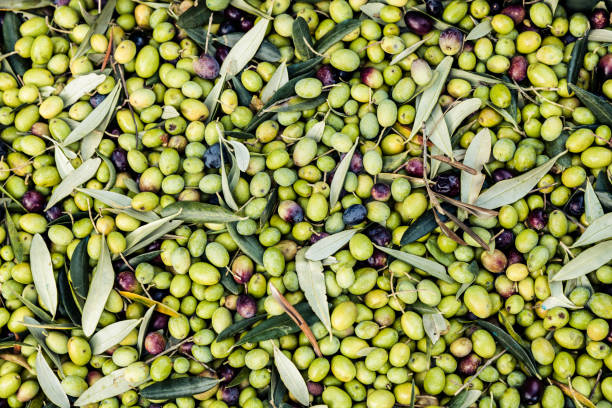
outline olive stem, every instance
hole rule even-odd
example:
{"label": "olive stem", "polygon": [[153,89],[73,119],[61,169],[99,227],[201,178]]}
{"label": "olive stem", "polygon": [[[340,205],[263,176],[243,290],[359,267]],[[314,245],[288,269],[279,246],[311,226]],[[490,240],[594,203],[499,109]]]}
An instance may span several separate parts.
{"label": "olive stem", "polygon": [[184,344],[193,340],[193,336],[191,336],[186,338],[177,344],[169,348],[149,359],[144,362],[148,364],[155,360],[157,358],[166,354],[170,353],[179,348]]}
{"label": "olive stem", "polygon": [[474,379],[478,377],[481,372],[487,367],[489,366],[500,357],[507,352],[507,350],[503,350],[488,360],[487,359],[486,363],[479,367],[479,368],[475,374],[463,385],[454,393],[454,396],[458,395],[459,393],[465,389],[470,386]]}

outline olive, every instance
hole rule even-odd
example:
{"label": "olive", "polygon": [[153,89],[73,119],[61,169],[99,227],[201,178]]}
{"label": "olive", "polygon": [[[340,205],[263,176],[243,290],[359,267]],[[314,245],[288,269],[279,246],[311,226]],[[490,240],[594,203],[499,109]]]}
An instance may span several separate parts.
{"label": "olive", "polygon": [[434,16],[439,16],[441,15],[444,8],[442,2],[439,0],[426,0],[425,5],[426,3],[426,9],[428,13]]}
{"label": "olive", "polygon": [[22,204],[27,211],[32,212],[41,213],[45,206],[45,199],[43,195],[39,191],[33,190],[29,190],[22,196],[21,200]]}
{"label": "olive", "polygon": [[116,169],[121,172],[124,172],[128,170],[129,166],[127,158],[127,152],[121,148],[116,148],[111,155],[111,159]]}
{"label": "olive", "polygon": [[591,11],[590,19],[589,19],[593,29],[602,29],[608,26],[609,22],[609,13],[604,9],[600,8],[596,8]]}
{"label": "olive", "polygon": [[437,193],[447,195],[453,197],[459,195],[460,183],[460,179],[456,174],[452,173],[445,173],[438,176],[434,179],[434,183],[431,189]]}
{"label": "olive", "polygon": [[500,168],[493,171],[492,177],[495,182],[497,182],[513,178],[515,176],[508,169]]}
{"label": "olive", "polygon": [[416,34],[421,35],[427,34],[431,31],[433,27],[433,23],[430,18],[418,12],[414,11],[408,11],[404,16],[404,20],[407,26],[410,30]]}
{"label": "olive", "polygon": [[368,237],[376,244],[380,246],[387,246],[391,241],[391,234],[388,229],[380,225],[376,225],[367,230]]}
{"label": "olive", "polygon": [[353,204],[345,210],[342,216],[343,223],[349,226],[356,225],[362,223],[366,218],[367,214],[367,210],[365,206],[360,204]]}
{"label": "olive", "polygon": [[161,353],[165,350],[166,346],[166,340],[163,335],[159,332],[155,331],[147,334],[144,342],[144,346],[147,352],[153,355],[156,355]]}
{"label": "olive", "polygon": [[139,289],[140,285],[132,271],[123,271],[118,274],[116,278],[117,285],[121,290],[129,292],[134,292]]}
{"label": "olive", "polygon": [[579,217],[584,211],[585,205],[584,198],[584,194],[580,192],[576,192],[570,199],[566,205],[565,209],[570,216]]}
{"label": "olive", "polygon": [[527,219],[527,225],[531,228],[537,230],[542,230],[547,225],[548,219],[548,214],[541,208],[536,208],[529,212]]}
{"label": "olive", "polygon": [[463,42],[463,36],[462,32],[455,28],[448,28],[441,33],[439,39],[439,46],[444,54],[449,55],[454,55],[458,53],[461,49]]}
{"label": "olive", "polygon": [[410,158],[405,164],[403,168],[409,176],[420,178],[423,177],[424,169],[423,161],[419,158]]}
{"label": "olive", "polygon": [[538,403],[542,396],[544,389],[544,384],[538,379],[534,377],[528,377],[523,384],[521,398],[525,404],[529,405],[533,405]]}
{"label": "olive", "polygon": [[254,316],[257,312],[257,305],[254,299],[250,296],[245,294],[238,295],[236,306],[236,310],[238,314],[244,318],[249,318]]}
{"label": "olive", "polygon": [[237,404],[239,400],[240,393],[240,389],[237,387],[223,387],[221,390],[221,397],[224,402],[230,406],[237,405]]}
{"label": "olive", "polygon": [[338,76],[338,71],[330,65],[324,65],[318,69],[315,75],[321,82],[323,86],[327,86],[332,85],[338,82],[339,77]]}
{"label": "olive", "polygon": [[515,4],[506,7],[501,10],[501,13],[511,18],[514,22],[516,24],[522,23],[526,16],[526,12],[524,6],[519,4]]}
{"label": "olive", "polygon": [[519,55],[515,55],[517,56],[513,56],[510,62],[510,66],[507,73],[510,78],[517,82],[520,82],[526,79],[527,75],[527,71],[528,63],[526,57]]}
{"label": "olive", "polygon": [[208,79],[215,79],[219,74],[220,68],[219,64],[216,59],[209,55],[204,53],[205,54],[201,54],[199,58],[193,62],[193,69],[197,75],[201,78]]}

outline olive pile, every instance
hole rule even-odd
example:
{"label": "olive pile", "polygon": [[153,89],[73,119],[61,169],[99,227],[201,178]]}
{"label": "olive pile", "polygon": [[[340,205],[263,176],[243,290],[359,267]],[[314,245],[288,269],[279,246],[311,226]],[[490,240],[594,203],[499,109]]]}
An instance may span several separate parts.
{"label": "olive pile", "polygon": [[0,89],[0,197],[4,222],[0,228],[0,408],[85,407],[194,408],[326,406],[330,408],[467,407],[612,408],[612,34],[609,11],[591,1],[367,0],[213,0],[158,2],[135,0],[0,0],[2,23]]}

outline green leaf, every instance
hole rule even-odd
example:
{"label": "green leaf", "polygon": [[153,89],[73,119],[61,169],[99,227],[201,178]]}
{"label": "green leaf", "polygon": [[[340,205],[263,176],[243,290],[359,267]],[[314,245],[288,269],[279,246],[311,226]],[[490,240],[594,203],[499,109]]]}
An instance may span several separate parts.
{"label": "green leaf", "polygon": [[264,249],[256,238],[252,236],[245,236],[238,233],[235,222],[231,222],[227,224],[227,229],[231,237],[235,242],[241,251],[255,261],[259,265],[263,266],[263,255]]}
{"label": "green leaf", "polygon": [[78,58],[86,54],[91,49],[90,40],[94,34],[104,34],[108,28],[116,5],[116,0],[108,0],[101,12],[97,17],[95,23],[90,27],[71,60],[73,61]]}
{"label": "green leaf", "polygon": [[201,28],[204,22],[208,22],[211,12],[206,6],[205,2],[197,2],[196,5],[191,7],[179,16],[177,23],[178,26],[184,29],[193,28]]}
{"label": "green leaf", "polygon": [[[566,150],[565,144],[570,134],[568,131],[562,131],[559,137],[552,141],[545,141],[545,147],[546,153],[549,157],[553,157],[558,155]],[[563,170],[571,166],[572,162],[571,155],[563,155],[557,159],[557,165]]]}
{"label": "green leaf", "polygon": [[[27,10],[45,7],[53,5],[53,2],[50,0],[0,0],[0,9],[21,10]],[[6,25],[6,19],[4,23]]]}
{"label": "green leaf", "polygon": [[[21,37],[19,29],[22,23],[21,19],[14,13],[9,11],[5,13],[2,25],[2,47],[5,52],[13,52],[15,48],[15,44]],[[7,58],[8,67],[13,69],[15,75],[22,76],[29,68],[27,60],[18,55],[12,55]],[[20,1],[6,0],[1,0],[9,4],[5,7],[0,7],[9,10],[16,10],[19,6],[20,2],[24,7],[27,2],[33,4],[40,3],[37,0],[31,1],[24,0]]]}
{"label": "green leaf", "polygon": [[[430,141],[448,157],[452,159],[453,157],[453,151],[449,132],[444,119],[442,110],[436,99],[436,102],[431,113],[425,122],[424,133],[426,133]],[[425,98],[425,92],[423,96]]]}
{"label": "green leaf", "polygon": [[480,74],[469,71],[458,69],[452,68],[449,73],[450,78],[454,78],[463,79],[475,85],[493,85],[503,83],[510,88],[517,88],[514,84],[505,82],[500,79],[488,74]]}
{"label": "green leaf", "polygon": [[144,341],[147,334],[148,327],[151,319],[156,308],[156,305],[151,305],[143,317],[140,326],[138,334],[138,338],[137,342],[138,350],[139,355],[142,355],[142,351],[144,346]]}
{"label": "green leaf", "polygon": [[255,137],[256,136],[251,133],[246,132],[233,130],[231,131],[224,131],[224,135],[228,137],[236,138],[241,139],[254,139]]}
{"label": "green leaf", "polygon": [[261,19],[246,33],[241,38],[231,49],[220,68],[220,73],[221,77],[226,77],[231,78],[242,70],[250,61],[255,55],[264,39],[270,20],[266,19]]}
{"label": "green leaf", "polygon": [[83,96],[91,92],[106,79],[106,75],[93,72],[87,74],[78,76],[73,79],[69,82],[67,84],[58,95],[63,100],[65,108],[77,102]]}
{"label": "green leaf", "polygon": [[444,252],[442,252],[438,246],[436,238],[429,237],[425,244],[428,251],[435,260],[441,264],[447,267],[451,265],[455,260],[452,254],[448,254]]}
{"label": "green leaf", "polygon": [[321,261],[312,261],[305,258],[305,253],[309,247],[303,247],[296,253],[295,262],[295,268],[298,278],[299,285],[303,292],[306,299],[312,310],[317,316],[329,333],[332,333],[331,321],[327,297],[325,279],[323,272],[323,267]]}
{"label": "green leaf", "polygon": [[77,245],[70,260],[70,266],[69,275],[72,287],[76,295],[84,299],[86,298],[89,286],[89,255],[87,251],[87,245],[89,238],[89,236],[81,240]]}
{"label": "green leaf", "polygon": [[398,63],[404,59],[405,58],[417,51],[420,47],[420,46],[424,44],[426,40],[424,39],[423,39],[411,45],[398,54],[394,56],[389,65],[393,65]]}
{"label": "green leaf", "polygon": [[317,56],[309,60],[297,63],[292,64],[287,67],[288,73],[290,78],[300,75],[311,70],[323,61],[324,58],[320,56]]}
{"label": "green leaf", "polygon": [[7,208],[5,214],[5,220],[10,243],[12,249],[15,256],[15,259],[19,262],[23,262],[24,258],[24,250],[22,242],[20,241],[18,232],[13,219]]}
{"label": "green leaf", "polygon": [[[261,108],[259,115],[266,113],[266,110],[275,103],[282,100],[286,99],[295,95],[295,86],[301,79],[311,77],[314,72],[310,69],[309,71],[290,80],[278,89],[266,104]],[[247,126],[247,131],[250,131],[249,128],[251,125],[250,123],[248,128]]]}
{"label": "green leaf", "polygon": [[61,408],[70,408],[70,402],[59,380],[48,364],[43,355],[42,352],[38,352],[35,360],[36,376],[38,382],[43,392],[51,402]]}
{"label": "green leaf", "polygon": [[491,152],[491,135],[488,128],[484,128],[476,134],[467,149],[464,157],[463,164],[470,167],[479,173],[475,175],[471,174],[464,170],[461,171],[461,180],[460,184],[461,188],[461,201],[468,204],[473,204],[476,200],[481,190],[485,177],[481,172],[484,165],[488,162]]}
{"label": "green leaf", "polygon": [[509,352],[520,362],[524,363],[532,375],[540,378],[537,368],[537,366],[530,351],[524,348],[518,343],[506,332],[501,327],[484,320],[475,320],[476,325],[477,324],[487,331]]}
{"label": "green leaf", "polygon": [[69,282],[68,277],[65,270],[60,269],[58,273],[58,289],[60,302],[65,313],[72,323],[76,325],[80,325],[82,316],[78,307],[75,302]]}
{"label": "green leaf", "polygon": [[437,66],[434,72],[438,73],[437,77],[433,79],[433,80],[429,87],[424,91],[420,97],[416,110],[412,133],[416,134],[431,114],[435,106],[438,106],[438,100],[452,66],[453,58],[447,55]]}
{"label": "green leaf", "polygon": [[233,153],[236,160],[236,164],[241,172],[245,172],[248,168],[250,160],[250,155],[249,151],[245,145],[237,141],[229,140],[228,142],[234,149]]}
{"label": "green leaf", "polygon": [[89,342],[92,350],[92,354],[95,355],[101,354],[122,341],[130,334],[130,332],[140,324],[142,319],[130,319],[128,320],[121,320],[104,327],[93,336],[91,338]]}
{"label": "green leaf", "polygon": [[53,316],[56,314],[58,302],[58,295],[50,252],[49,251],[44,240],[40,234],[35,234],[31,241],[30,252],[30,264],[32,276],[37,293],[40,298],[40,301]]}
{"label": "green leaf", "polygon": [[309,247],[305,254],[306,259],[314,261],[320,261],[334,254],[348,243],[353,236],[360,230],[356,229],[348,229],[335,233],[317,241],[316,243]]}
{"label": "green leaf", "polygon": [[237,283],[233,278],[232,274],[226,269],[221,271],[221,283],[223,287],[233,294],[238,295],[243,291],[243,286]]}
{"label": "green leaf", "polygon": [[179,212],[179,213],[175,218],[186,222],[199,223],[197,224],[210,222],[213,223],[223,223],[239,221],[245,218],[217,205],[198,202],[179,201],[171,204],[163,208],[161,212],[162,217],[166,217]]}
{"label": "green leaf", "polygon": [[104,116],[103,114],[102,120],[91,133],[87,134],[81,141],[80,148],[81,156],[85,159],[92,157],[99,147],[105,132],[110,122],[114,116],[116,107],[121,93],[117,91],[115,94],[107,96],[113,99],[110,102],[110,108]]}
{"label": "green leaf", "polygon": [[194,376],[195,377],[189,377],[173,378],[154,383],[140,390],[140,395],[145,398],[152,400],[160,400],[173,399],[192,396],[210,390],[216,386],[221,381],[215,378]]}
{"label": "green leaf", "polygon": [[612,212],[599,217],[596,222],[589,225],[588,227],[580,236],[572,246],[573,247],[578,247],[592,244],[612,238]]}
{"label": "green leaf", "polygon": [[82,184],[88,181],[93,177],[94,177],[101,163],[101,159],[97,158],[93,159],[89,159],[81,164],[79,167],[72,172],[64,179],[60,183],[53,191],[51,196],[48,201],[45,211],[53,206],[72,193],[73,190]]}
{"label": "green leaf", "polygon": [[176,229],[183,221],[173,219],[179,214],[174,214],[142,226],[127,235],[126,238],[127,248],[123,252],[124,255],[129,255],[143,248],[164,235]]}
{"label": "green leaf", "polygon": [[569,63],[567,74],[567,82],[575,85],[577,80],[579,71],[582,66],[587,48],[588,41],[586,36],[580,38],[574,42],[574,46]]}
{"label": "green leaf", "polygon": [[[284,313],[265,320],[237,340],[233,347],[237,347],[247,343],[255,343],[271,339],[276,339],[288,334],[300,332],[300,329],[289,316],[288,314]],[[304,302],[294,306],[307,323],[310,326],[319,320],[306,302]]]}
{"label": "green leaf", "polygon": [[264,209],[260,217],[259,222],[260,228],[263,228],[264,226],[270,219],[274,213],[278,200],[277,189],[273,188],[268,195],[268,200]]}
{"label": "green leaf", "polygon": [[295,49],[295,53],[299,60],[300,59],[307,60],[315,56],[313,50],[314,48],[308,24],[303,17],[299,16],[293,21],[292,30],[292,37]]}
{"label": "green leaf", "polygon": [[273,75],[263,88],[260,95],[260,99],[265,103],[269,101],[276,92],[285,84],[289,81],[289,75],[287,69],[286,63],[284,60],[276,69]]}
{"label": "green leaf", "polygon": [[465,38],[465,41],[471,41],[476,40],[485,36],[489,34],[493,29],[493,28],[489,19],[484,19],[471,30]]}
{"label": "green leaf", "polygon": [[546,311],[551,309],[554,307],[562,307],[568,309],[580,309],[580,307],[576,305],[570,300],[565,296],[563,289],[563,283],[560,281],[549,282],[550,293],[549,297],[544,300],[541,304],[542,310]]}
{"label": "green leaf", "polygon": [[252,317],[240,320],[236,322],[229,326],[220,333],[217,337],[216,341],[218,342],[229,338],[241,333],[246,329],[251,326],[255,323],[262,320],[268,316],[265,314],[260,314]]}
{"label": "green leaf", "polygon": [[359,141],[359,137],[357,137],[352,147],[346,154],[337,167],[334,176],[330,185],[329,199],[330,201],[330,208],[333,208],[336,204],[338,200],[343,189],[346,176],[350,167],[351,160],[358,145]]}
{"label": "green leaf", "polygon": [[558,272],[551,276],[549,274],[549,281],[562,281],[577,278],[585,275],[597,269],[612,260],[612,241],[606,241],[600,243],[585,250],[561,268]]}
{"label": "green leaf", "polygon": [[149,262],[153,260],[161,254],[164,250],[156,250],[153,251],[137,255],[127,260],[128,264],[124,262],[119,269],[119,271],[129,270],[131,265],[132,268],[136,268],[140,263]]}
{"label": "green leaf", "polygon": [[42,348],[47,355],[59,371],[61,376],[63,376],[63,371],[61,361],[58,355],[49,349],[46,343],[46,338],[49,334],[48,330],[35,326],[40,326],[40,323],[36,320],[28,316],[23,317],[23,322],[28,326],[26,326],[31,335],[35,338],[37,342]]}
{"label": "green leaf", "polygon": [[468,408],[474,404],[480,397],[483,391],[466,389],[451,399],[451,401],[447,404],[448,408]]}
{"label": "green leaf", "polygon": [[244,380],[248,379],[250,371],[245,365],[234,378],[231,382],[228,383],[227,387],[229,388],[237,386],[241,384]]}
{"label": "green leaf", "polygon": [[[236,160],[234,156],[230,153],[229,155],[231,159],[232,164],[230,168],[230,177],[226,172],[224,155],[223,150],[225,146],[221,145],[221,149],[222,151],[220,155],[221,161],[220,171],[222,192],[225,203],[229,208],[237,212],[239,208],[233,196],[234,192],[234,187],[231,182],[232,178],[231,175],[237,175],[236,166]],[[216,125],[220,126],[217,122]]]}
{"label": "green leaf", "polygon": [[385,3],[377,2],[369,2],[360,6],[360,11],[374,21],[380,24],[384,24],[384,21],[381,19],[380,14],[381,10],[387,5]]}
{"label": "green leaf", "polygon": [[604,211],[594,190],[590,182],[587,177],[584,197],[585,205],[585,214],[587,221],[589,225],[593,224],[595,221],[604,215]]}
{"label": "green leaf", "polygon": [[101,249],[98,261],[83,309],[82,318],[82,326],[84,334],[88,337],[94,333],[101,315],[104,310],[106,302],[114,284],[115,276],[108,247],[105,239],[101,239]]}
{"label": "green leaf", "polygon": [[548,172],[553,166],[558,158],[566,153],[564,151],[538,167],[531,170],[516,177],[498,182],[481,194],[476,201],[474,205],[487,209],[493,209],[498,208],[504,205],[511,204],[527,195]]}
{"label": "green leaf", "polygon": [[225,72],[217,80],[217,81],[209,93],[206,97],[204,103],[207,108],[209,112],[209,116],[207,120],[207,124],[215,116],[216,110],[218,106],[218,101],[225,84],[226,78]]}
{"label": "green leaf", "polygon": [[[278,48],[272,43],[266,40],[261,41],[261,45],[255,54],[254,58],[269,62],[278,62],[281,58],[281,54]],[[214,38],[214,41],[220,43],[229,47],[233,47],[245,34],[238,32],[234,32],[236,33],[231,33],[220,36]]]}
{"label": "green leaf", "polygon": [[379,250],[397,259],[423,271],[434,277],[442,280],[448,283],[454,283],[454,281],[447,273],[445,267],[437,262],[402,251],[392,249],[377,245],[373,245]]}
{"label": "green leaf", "polygon": [[74,168],[62,149],[59,145],[55,145],[53,150],[54,150],[55,165],[61,178],[63,179],[74,170]]}
{"label": "green leaf", "polygon": [[594,29],[589,32],[588,36],[588,40],[591,41],[601,42],[608,43],[612,43],[612,30],[606,29]]}
{"label": "green leaf", "polygon": [[579,100],[590,110],[601,123],[612,127],[612,105],[607,100],[570,83],[568,86],[572,91],[574,91]]}
{"label": "green leaf", "polygon": [[456,105],[451,109],[444,115],[444,119],[448,128],[449,133],[453,135],[457,129],[466,118],[472,114],[480,109],[482,103],[479,98],[471,98],[462,101]]}
{"label": "green leaf", "polygon": [[274,363],[279,373],[280,378],[291,393],[299,403],[305,406],[309,406],[309,393],[306,384],[300,372],[290,359],[274,344]]}
{"label": "green leaf", "polygon": [[75,406],[83,406],[95,403],[125,393],[133,387],[124,379],[125,370],[127,369],[123,368],[114,371],[98,380],[82,393],[74,403]]}
{"label": "green leaf", "polygon": [[359,28],[361,23],[358,19],[347,19],[336,25],[333,28],[317,41],[316,46],[316,51],[321,54],[325,53],[330,48],[339,41],[340,41],[347,35],[353,32]]}
{"label": "green leaf", "polygon": [[449,325],[445,319],[440,312],[435,313],[429,313],[423,314],[422,318],[423,326],[425,332],[433,345],[437,343],[441,336],[441,334],[448,330]]}
{"label": "green leaf", "polygon": [[53,317],[48,313],[40,307],[31,301],[21,295],[21,294],[13,292],[14,295],[38,318],[42,320],[43,324],[53,324]]}
{"label": "green leaf", "polygon": [[269,107],[265,111],[277,113],[282,112],[295,112],[308,110],[316,108],[327,101],[327,91],[315,98],[305,99],[297,96],[292,98],[291,99]]}

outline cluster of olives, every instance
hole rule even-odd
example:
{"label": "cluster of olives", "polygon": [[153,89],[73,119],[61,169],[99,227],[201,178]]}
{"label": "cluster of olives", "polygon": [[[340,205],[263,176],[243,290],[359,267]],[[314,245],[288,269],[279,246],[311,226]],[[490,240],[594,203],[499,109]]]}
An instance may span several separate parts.
{"label": "cluster of olives", "polygon": [[[0,80],[0,181],[4,222],[0,229],[0,408],[59,406],[166,408],[282,408],[306,406],[298,388],[304,383],[310,404],[338,408],[389,408],[400,406],[612,408],[612,255],[596,248],[610,243],[612,192],[612,38],[610,11],[571,1],[503,2],[496,0],[379,0],[264,1],[192,0],[152,2],[136,0],[45,0],[19,4],[19,11],[4,11]],[[481,176],[482,191],[516,181],[507,204],[483,208],[475,200],[463,202],[467,174]],[[309,324],[279,323],[277,337],[263,334],[260,341],[239,341],[262,323],[294,312],[287,305],[298,305]],[[483,129],[491,143],[481,171],[465,163],[471,145]],[[330,251],[311,265],[318,306],[303,275],[305,248]],[[562,281],[554,279],[584,253],[583,272]],[[476,106],[451,127],[451,111],[470,99]],[[38,257],[46,257],[34,243],[41,236],[48,250],[50,281]],[[433,261],[446,272],[440,277],[408,258]],[[243,43],[267,21],[263,36],[246,47]],[[300,375],[292,375],[279,360],[279,350]],[[444,133],[434,133],[443,126],[453,155],[443,154]],[[210,381],[207,386],[185,386],[184,379]],[[584,245],[575,244],[598,227],[600,231]],[[465,403],[465,390],[478,392],[478,398]],[[99,277],[111,271],[112,285]],[[531,188],[518,193],[531,177]],[[453,69],[442,72],[450,58]],[[436,108],[443,113],[431,123]]]}

